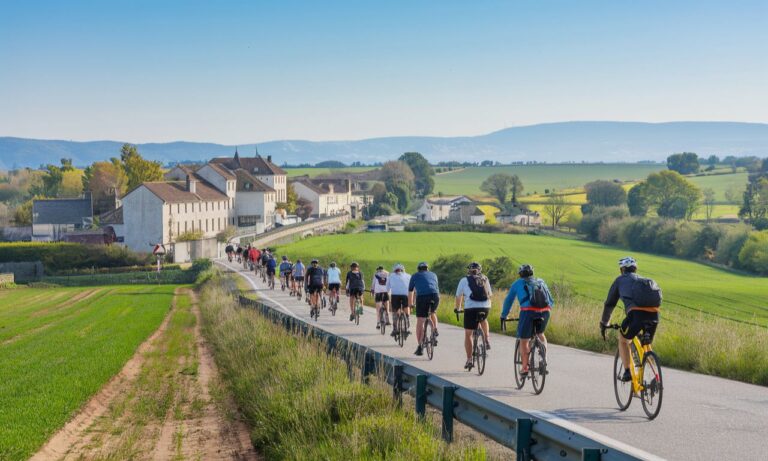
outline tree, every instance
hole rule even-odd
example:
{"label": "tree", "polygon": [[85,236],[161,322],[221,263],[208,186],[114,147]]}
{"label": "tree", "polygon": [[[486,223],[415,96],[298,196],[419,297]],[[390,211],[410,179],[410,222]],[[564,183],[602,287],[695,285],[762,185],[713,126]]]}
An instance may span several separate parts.
{"label": "tree", "polygon": [[393,194],[397,199],[395,203],[392,203],[391,197],[387,196],[387,201],[397,209],[401,213],[406,213],[410,205],[410,196],[411,192],[410,188],[407,184],[400,182],[393,184],[388,195]]}
{"label": "tree", "polygon": [[35,185],[30,188],[30,192],[34,195],[40,195],[48,197],[57,197],[59,194],[63,180],[63,172],[61,168],[51,164],[48,164],[45,168],[44,172],[41,178],[41,183]]}
{"label": "tree", "polygon": [[286,188],[286,202],[276,204],[276,208],[280,209],[284,209],[290,214],[295,214],[298,206],[298,196],[292,184],[288,184]]}
{"label": "tree", "polygon": [[435,173],[434,170],[425,157],[417,152],[407,152],[400,156],[399,161],[406,163],[410,168],[415,178],[415,186],[414,191],[419,197],[424,197],[432,193],[434,186],[434,181],[433,177]]}
{"label": "tree", "polygon": [[743,194],[743,201],[742,206],[739,212],[739,216],[743,218],[747,218],[752,222],[768,216],[768,177],[762,177],[755,180],[750,180]]}
{"label": "tree", "polygon": [[621,185],[611,181],[605,180],[596,180],[585,185],[587,200],[591,206],[607,207],[620,206],[627,203],[627,193]]}
{"label": "tree", "polygon": [[545,215],[549,217],[552,223],[552,229],[556,229],[561,220],[568,214],[572,206],[566,199],[564,195],[560,194],[553,194],[555,193],[549,195],[547,201],[545,202],[543,210]]}
{"label": "tree", "polygon": [[297,207],[296,212],[297,216],[304,220],[308,219],[312,214],[313,210],[313,206],[311,202],[303,198],[299,198],[297,201]]}
{"label": "tree", "polygon": [[62,181],[59,192],[59,196],[64,197],[77,197],[81,196],[83,192],[82,179],[82,175],[80,171],[74,169],[68,170],[62,169]]}
{"label": "tree", "polygon": [[745,268],[763,274],[768,274],[768,231],[763,231],[759,232],[751,232],[739,253],[739,263]]}
{"label": "tree", "polygon": [[163,179],[162,167],[159,162],[146,160],[140,155],[135,145],[124,144],[121,150],[121,160],[128,179],[127,188],[131,189],[145,182],[158,181]]}
{"label": "tree", "polygon": [[496,198],[502,206],[506,202],[506,198],[512,184],[513,179],[511,175],[504,173],[495,173],[484,180],[480,187],[480,190]]}
{"label": "tree", "polygon": [[708,223],[711,220],[715,203],[715,191],[711,188],[706,188],[702,191],[703,193],[703,203],[705,207],[706,219]]}
{"label": "tree", "polygon": [[669,170],[675,171],[681,174],[691,174],[699,171],[700,166],[697,154],[688,152],[670,155],[667,159],[667,166]]}
{"label": "tree", "polygon": [[517,204],[517,197],[524,191],[524,186],[520,178],[516,175],[511,175],[510,191],[512,195],[511,200],[513,204]]}
{"label": "tree", "polygon": [[635,216],[645,216],[649,210],[649,206],[645,196],[645,183],[641,182],[630,189],[627,198],[627,203],[630,215]]}
{"label": "tree", "polygon": [[33,200],[39,198],[44,198],[39,196],[35,196],[34,198],[27,201],[19,205],[14,211],[14,218],[13,220],[17,226],[32,226],[32,218]]}
{"label": "tree", "polygon": [[653,173],[643,182],[642,198],[651,208],[655,208],[658,216],[680,219],[690,219],[698,207],[701,196],[701,192],[699,188],[688,181],[675,171],[662,171],[657,173]]}
{"label": "tree", "polygon": [[711,166],[714,166],[721,162],[717,155],[710,155],[707,159],[707,164]]}
{"label": "tree", "polygon": [[127,191],[128,179],[119,160],[114,158],[108,162],[95,162],[84,170],[82,180],[83,188],[91,193],[94,206],[94,213],[99,214],[112,208],[113,201],[115,197],[120,197]]}
{"label": "tree", "polygon": [[389,161],[384,163],[379,171],[379,179],[384,182],[388,189],[389,189],[391,185],[399,182],[403,182],[407,184],[412,184],[415,180],[415,176],[408,164],[402,161]]}

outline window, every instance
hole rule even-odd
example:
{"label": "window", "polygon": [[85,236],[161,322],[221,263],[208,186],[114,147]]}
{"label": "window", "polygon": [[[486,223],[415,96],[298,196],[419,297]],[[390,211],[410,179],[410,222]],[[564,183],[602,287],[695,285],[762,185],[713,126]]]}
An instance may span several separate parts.
{"label": "window", "polygon": [[198,221],[198,229],[201,230],[202,230],[202,221],[200,218]]}
{"label": "window", "polygon": [[209,221],[206,217],[205,224],[205,231],[208,232],[209,230]]}
{"label": "window", "polygon": [[208,202],[205,202],[205,210],[207,213],[208,209]]}
{"label": "window", "polygon": [[177,233],[176,231],[177,236],[181,233],[180,228],[180,222],[177,222]]}
{"label": "window", "polygon": [[185,212],[186,213],[188,213],[187,203],[185,203],[185,208],[184,206]]}
{"label": "window", "polygon": [[177,214],[180,213],[180,204],[177,204]]}
{"label": "window", "polygon": [[188,230],[188,224],[186,220],[184,223],[184,231],[187,232]]}
{"label": "window", "polygon": [[261,221],[261,215],[249,215],[245,216],[238,216],[238,227],[249,227],[256,226],[257,222]]}

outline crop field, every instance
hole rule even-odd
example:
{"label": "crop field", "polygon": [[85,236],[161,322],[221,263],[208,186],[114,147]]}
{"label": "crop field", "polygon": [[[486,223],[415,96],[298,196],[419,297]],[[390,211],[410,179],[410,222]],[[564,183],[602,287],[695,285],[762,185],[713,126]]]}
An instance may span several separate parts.
{"label": "crop field", "polygon": [[563,164],[561,165],[531,165],[488,167],[476,167],[468,168],[452,173],[435,176],[435,193],[440,192],[449,195],[483,195],[480,186],[484,179],[495,173],[505,173],[518,175],[525,186],[524,194],[542,194],[547,189],[555,189],[559,190],[579,188],[588,182],[599,179],[618,180],[625,181],[642,179],[651,173],[666,169],[666,165],[656,164]]}
{"label": "crop field", "polygon": [[[349,263],[353,257],[366,267],[373,264],[403,262],[411,272],[419,260],[433,261],[437,256],[461,253],[471,254],[477,260],[500,256],[509,256],[515,264],[530,263],[536,268],[538,275],[551,281],[567,281],[578,294],[594,301],[596,320],[599,315],[608,288],[618,272],[616,262],[629,251],[582,241],[543,236],[472,233],[420,233],[395,233],[336,235],[311,238],[279,248],[279,252],[294,256],[325,258],[331,256],[339,263]],[[634,253],[639,262],[641,273],[657,280],[664,290],[666,312],[704,313],[726,318],[768,326],[768,278],[741,275],[701,264],[657,255]]]}
{"label": "crop field", "polygon": [[312,177],[324,174],[339,173],[361,173],[373,170],[376,167],[347,167],[343,168],[289,168],[285,169],[288,177],[292,177],[308,175]]}
{"label": "crop field", "polygon": [[715,191],[715,200],[722,203],[726,202],[725,194],[729,189],[737,193],[737,197],[740,202],[744,190],[745,190],[748,179],[748,174],[744,172],[739,173],[716,175],[688,177],[687,179],[702,189],[710,188]]}
{"label": "crop field", "polygon": [[160,324],[170,306],[175,286],[167,285],[152,286],[145,285],[75,288],[22,288],[0,291],[0,403],[0,459],[19,460],[26,459],[77,412],[82,405],[122,368],[138,347]]}

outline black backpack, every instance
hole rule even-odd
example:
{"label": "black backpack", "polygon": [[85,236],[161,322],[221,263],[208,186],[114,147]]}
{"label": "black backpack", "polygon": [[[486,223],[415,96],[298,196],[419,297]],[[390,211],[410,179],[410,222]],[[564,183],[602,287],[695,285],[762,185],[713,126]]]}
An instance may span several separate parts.
{"label": "black backpack", "polygon": [[529,299],[531,307],[544,308],[549,306],[549,298],[543,286],[542,280],[536,280],[532,282],[525,282],[525,289]]}
{"label": "black backpack", "polygon": [[485,278],[480,275],[468,275],[467,278],[468,284],[471,291],[470,298],[473,301],[483,302],[488,300],[488,294],[486,290]]}
{"label": "black backpack", "polygon": [[383,286],[386,285],[387,281],[387,276],[386,274],[382,272],[383,273],[377,273],[376,272],[375,277],[379,285]]}
{"label": "black backpack", "polygon": [[632,286],[632,298],[631,298],[637,307],[660,307],[662,302],[662,292],[660,287],[653,279],[638,277],[634,279]]}

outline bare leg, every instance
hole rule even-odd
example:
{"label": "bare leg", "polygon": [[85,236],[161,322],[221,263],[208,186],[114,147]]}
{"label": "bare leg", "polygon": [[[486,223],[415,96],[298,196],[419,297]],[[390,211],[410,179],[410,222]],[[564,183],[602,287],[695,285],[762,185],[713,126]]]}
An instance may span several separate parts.
{"label": "bare leg", "polygon": [[530,345],[529,343],[530,339],[520,339],[521,353],[522,369],[526,371],[528,370],[529,364]]}
{"label": "bare leg", "polygon": [[467,358],[467,362],[471,361],[472,359],[472,338],[473,330],[471,330],[465,329],[465,337],[464,342],[465,350]]}

